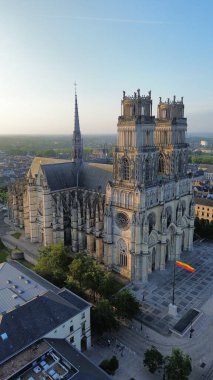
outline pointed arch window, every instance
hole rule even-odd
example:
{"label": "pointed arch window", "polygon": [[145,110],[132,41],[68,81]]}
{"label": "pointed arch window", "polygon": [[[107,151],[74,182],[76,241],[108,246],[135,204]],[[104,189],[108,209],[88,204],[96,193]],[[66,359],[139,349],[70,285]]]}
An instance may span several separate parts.
{"label": "pointed arch window", "polygon": [[125,180],[129,180],[130,176],[130,168],[129,161],[125,156],[122,160],[121,164],[122,168],[122,179]]}
{"label": "pointed arch window", "polygon": [[149,158],[147,158],[145,162],[145,180],[148,181],[152,178],[149,177],[151,177],[150,162]]}
{"label": "pointed arch window", "polygon": [[127,267],[127,247],[125,241],[122,239],[120,239],[118,243],[119,260],[119,262],[120,266]]}
{"label": "pointed arch window", "polygon": [[160,173],[164,173],[165,169],[165,162],[164,158],[162,154],[160,154],[159,161],[159,171]]}

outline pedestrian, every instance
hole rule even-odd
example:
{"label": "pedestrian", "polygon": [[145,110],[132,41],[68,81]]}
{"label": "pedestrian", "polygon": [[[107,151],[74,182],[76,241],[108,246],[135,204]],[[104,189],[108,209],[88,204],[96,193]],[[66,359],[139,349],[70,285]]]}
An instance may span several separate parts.
{"label": "pedestrian", "polygon": [[143,328],[142,323],[141,322],[141,332]]}
{"label": "pedestrian", "polygon": [[146,300],[145,299],[144,295],[143,293],[142,301]]}
{"label": "pedestrian", "polygon": [[110,343],[110,339],[108,339],[108,347],[110,347],[111,341]]}

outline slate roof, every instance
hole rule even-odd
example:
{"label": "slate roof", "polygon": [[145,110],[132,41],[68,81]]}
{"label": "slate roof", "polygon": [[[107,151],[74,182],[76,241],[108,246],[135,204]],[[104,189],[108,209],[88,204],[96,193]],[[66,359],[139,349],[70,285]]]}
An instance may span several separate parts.
{"label": "slate roof", "polygon": [[84,187],[88,189],[93,189],[103,193],[105,193],[106,189],[107,182],[113,178],[113,165],[111,164],[88,163],[87,163],[83,163],[81,170],[80,168],[79,179],[79,185],[80,187]]}
{"label": "slate roof", "polygon": [[79,308],[79,312],[80,311],[89,306],[90,304],[86,301],[77,295],[68,290],[69,289],[64,288],[58,292],[58,296],[59,295],[66,300],[72,304],[76,304],[74,305]]}
{"label": "slate roof", "polygon": [[75,367],[80,371],[74,375],[73,379],[78,380],[108,380],[112,378],[105,373],[101,368],[97,367],[91,362],[89,360],[86,356],[79,352],[72,346],[64,340],[60,339],[54,339],[48,338],[50,339],[45,339],[53,348],[56,351]]}
{"label": "slate roof", "polygon": [[[70,319],[81,311],[81,305],[72,304],[62,297],[51,291],[49,291],[44,294],[37,297],[29,301],[23,305],[5,314],[1,315],[0,320],[0,363],[4,362],[7,359],[45,335],[49,332],[53,330],[66,321]],[[1,336],[6,333],[7,335],[7,339],[3,340]]]}
{"label": "slate roof", "polygon": [[67,163],[54,164],[48,165],[50,164],[41,165],[42,170],[46,176],[48,185],[51,191],[55,191],[73,187],[75,187],[77,182],[76,168],[76,164],[73,162],[65,162]]}
{"label": "slate roof", "polygon": [[53,158],[41,157],[35,157],[32,162],[29,171],[31,171],[32,176],[35,177],[36,173],[37,175],[39,170],[40,165],[45,164],[49,164],[47,165],[54,164],[65,163],[70,162],[70,161],[58,159]]}
{"label": "slate roof", "polygon": [[[106,186],[108,181],[112,180],[113,172],[113,165],[109,164],[91,163],[83,163],[79,170],[78,181],[79,187],[97,191],[105,193]],[[78,186],[77,185],[77,168],[75,162],[64,162],[66,163],[54,164],[41,164],[42,170],[46,176],[48,185],[51,191],[55,191]]]}

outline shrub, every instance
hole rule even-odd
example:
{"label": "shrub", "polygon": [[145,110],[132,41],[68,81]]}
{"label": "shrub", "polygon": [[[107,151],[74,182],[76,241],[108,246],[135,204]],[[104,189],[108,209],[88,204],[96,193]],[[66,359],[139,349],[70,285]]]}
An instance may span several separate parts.
{"label": "shrub", "polygon": [[119,368],[119,362],[117,358],[115,357],[117,356],[113,356],[112,358],[108,360],[108,359],[103,360],[100,364],[99,366],[106,372],[111,375],[114,375],[115,371]]}

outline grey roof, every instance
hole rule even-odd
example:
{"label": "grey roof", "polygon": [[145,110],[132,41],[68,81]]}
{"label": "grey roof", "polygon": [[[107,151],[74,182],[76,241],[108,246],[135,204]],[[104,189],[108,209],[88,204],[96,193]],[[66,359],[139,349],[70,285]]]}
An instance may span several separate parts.
{"label": "grey roof", "polygon": [[47,179],[47,182],[49,187],[51,191],[54,191],[63,189],[68,188],[75,187],[77,182],[76,169],[76,164],[73,162],[66,162],[68,163],[49,164],[41,165],[43,171]]}
{"label": "grey roof", "polygon": [[12,265],[9,263],[4,263],[0,265],[0,313],[7,312],[13,309],[18,305],[21,305],[38,295],[46,292],[46,288],[41,285],[27,273]]}
{"label": "grey roof", "polygon": [[80,169],[79,178],[79,185],[80,187],[84,187],[89,189],[93,189],[103,193],[105,193],[106,189],[107,182],[113,178],[113,165],[111,164],[88,163],[84,163]]}
{"label": "grey roof", "polygon": [[[0,320],[0,364],[6,360],[35,341],[44,336],[49,332],[53,330],[63,323],[79,313],[81,309],[58,295],[50,291],[49,291],[44,294],[7,313],[2,315]],[[2,340],[1,335],[7,333],[7,339]]]}
{"label": "grey roof", "polygon": [[80,311],[84,309],[89,306],[91,305],[86,301],[77,295],[65,288],[58,292],[58,296],[59,295],[66,300],[72,304],[76,304],[75,305],[79,310]]}
{"label": "grey roof", "polygon": [[61,355],[75,367],[80,371],[74,376],[74,380],[107,380],[111,379],[102,369],[96,366],[86,358],[83,354],[78,351],[66,341],[61,339],[51,339],[45,339],[53,348],[56,351]]}
{"label": "grey roof", "polygon": [[[86,188],[104,193],[106,188],[107,182],[112,179],[113,175],[113,164],[88,163],[84,163],[80,166],[79,173],[78,183],[79,187]],[[55,191],[78,186],[77,185],[77,165],[73,162],[66,162],[68,163],[48,164],[41,165],[43,171],[46,176],[48,185],[51,191]]]}
{"label": "grey roof", "polygon": [[[38,284],[43,288],[46,290],[50,290],[56,293],[58,293],[58,292],[60,288],[59,288],[48,281],[30,269],[26,267],[17,261],[13,260],[12,260],[7,264],[15,268],[19,271],[26,276],[27,276]],[[0,273],[0,282],[1,280],[1,271]],[[12,275],[12,270],[11,273]]]}

